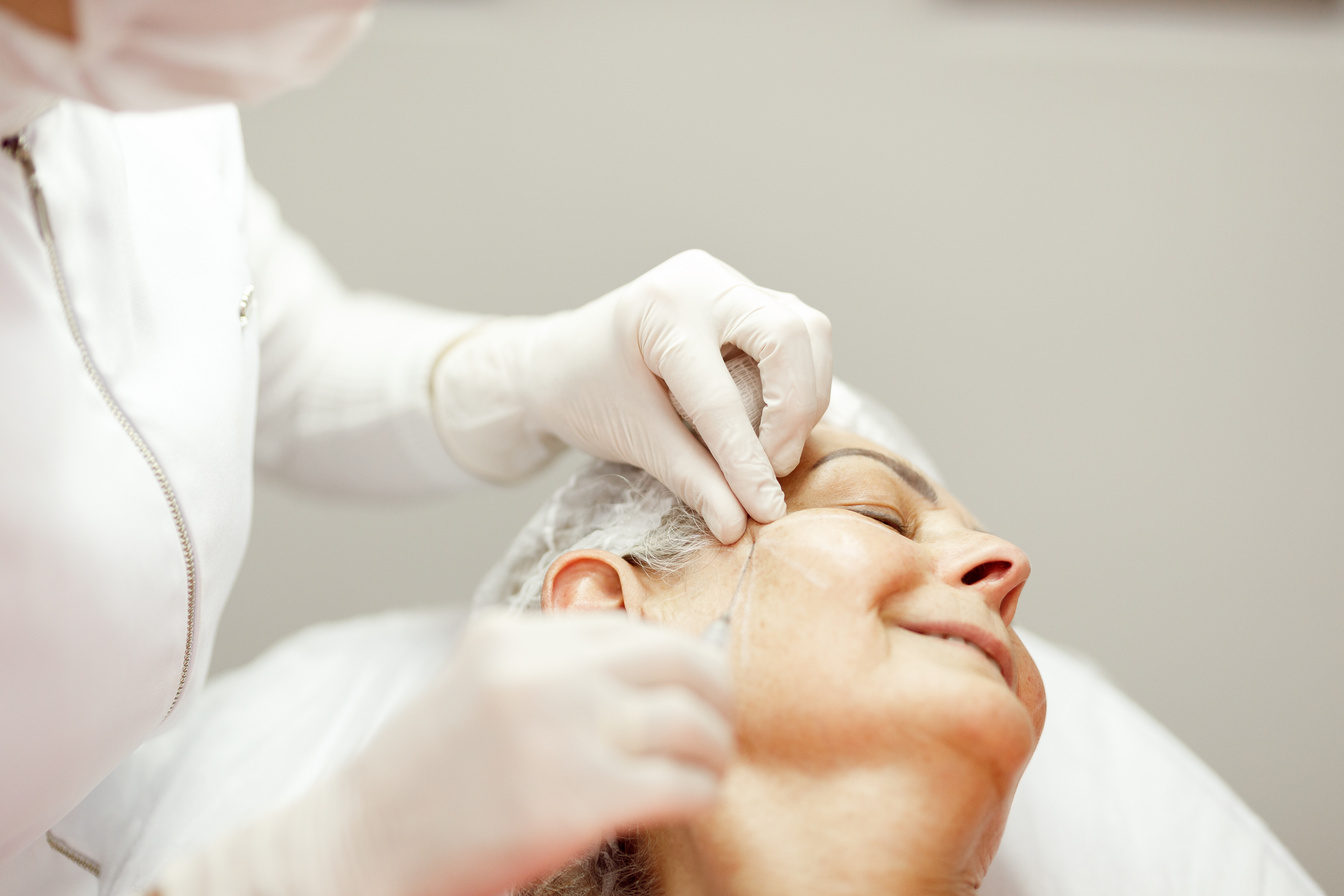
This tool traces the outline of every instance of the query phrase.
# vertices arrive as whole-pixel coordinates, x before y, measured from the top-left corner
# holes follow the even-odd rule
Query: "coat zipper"
[[[171,704],[163,718],[167,718],[176,709],[186,688],[194,649],[197,602],[196,560],[189,532],[175,491],[158,459],[120,407],[94,363],[74,314],[48,213],[45,197],[38,180],[34,160],[24,137],[21,133],[2,139],[0,145],[22,168],[39,230],[47,252],[66,321],[80,354],[84,369],[107,407],[140,454],[156,480],[169,508],[177,532],[185,566],[187,585],[187,619],[184,655],[179,681]]]

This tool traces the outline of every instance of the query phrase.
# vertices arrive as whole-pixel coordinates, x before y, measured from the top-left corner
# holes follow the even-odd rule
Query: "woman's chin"
[[[1031,712],[1001,678],[989,678],[976,669],[941,670],[936,686],[926,689],[918,699],[923,734],[940,746],[948,760],[972,763],[994,778],[996,791],[1011,790],[1032,756],[1039,738],[1039,732]]]
[[[1009,686],[996,665],[981,656],[975,656],[972,648],[928,650],[903,670],[909,718],[948,749],[948,755],[961,757],[982,766],[997,779],[999,788],[1011,793],[1036,748],[1043,729],[1045,713],[1045,692],[1036,666],[1024,649],[1013,649],[1014,686]]]

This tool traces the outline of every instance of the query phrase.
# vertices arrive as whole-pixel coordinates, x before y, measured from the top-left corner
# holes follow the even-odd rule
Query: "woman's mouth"
[[[991,663],[999,672],[1003,679],[1011,688],[1013,684],[1013,671],[1010,654],[1006,644],[1000,642],[988,633],[973,626],[949,623],[924,626],[916,625],[900,625],[913,633],[948,641],[973,651]]]
[[[931,635],[951,642],[963,645],[972,649],[991,663],[997,668],[998,664],[996,660],[976,644],[963,638],[957,636],[943,634],[945,635]]]

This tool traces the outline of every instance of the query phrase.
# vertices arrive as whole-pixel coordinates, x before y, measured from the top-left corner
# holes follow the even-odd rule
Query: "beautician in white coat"
[[[481,480],[513,481],[539,468],[565,444],[646,467],[698,509],[721,540],[735,541],[750,517],[769,522],[785,510],[775,475],[790,471],[829,398],[831,360],[827,320],[791,296],[762,289],[704,253],[682,253],[622,289],[575,310],[542,318],[494,320],[345,292],[309,245],[284,226],[272,201],[249,180],[234,106],[315,77],[366,24],[365,0],[0,0],[0,633],[0,892],[34,886],[51,864],[96,875],[98,858],[81,849],[77,806],[136,747],[172,722],[202,684],[216,629],[248,539],[253,465],[323,488],[385,496],[445,492]],[[487,894],[538,873],[611,828],[682,816],[710,803],[731,747],[731,705],[723,662],[692,641],[619,621],[495,622],[468,632],[456,663],[343,772],[294,805],[179,865],[159,882],[162,893]],[[719,357],[730,343],[759,358],[768,407],[757,439]],[[677,395],[711,451],[686,432],[666,395]]]

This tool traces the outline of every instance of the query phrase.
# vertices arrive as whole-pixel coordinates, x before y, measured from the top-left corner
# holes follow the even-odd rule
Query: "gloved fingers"
[[[747,513],[727,481],[719,463],[680,421],[666,398],[660,398],[667,406],[667,414],[658,416],[648,423],[642,451],[629,458],[630,462],[645,469],[666,486],[681,500],[701,515],[709,529],[720,542],[732,545],[746,532]]]
[[[817,407],[816,418],[818,423],[829,406],[833,377],[832,328],[828,316],[808,305],[792,294],[763,288],[765,292],[796,311],[806,326],[811,344],[817,391]]]
[[[686,690],[678,687],[662,687],[647,689],[637,689],[627,698],[626,721],[619,746],[630,754],[639,756],[656,755],[674,759],[720,773],[726,769],[734,751],[733,728],[720,712]]]
[[[704,256],[708,263],[725,273],[728,277],[735,281],[745,284],[752,284],[751,280],[725,261],[703,250],[688,250],[693,253],[697,253]]]
[[[676,349],[659,357],[656,371],[679,401],[742,508],[759,522],[771,522],[783,516],[786,508],[783,495],[770,460],[753,430],[739,392],[722,359],[720,342],[716,339],[687,339]],[[807,402],[810,408],[815,399],[809,383]],[[750,354],[750,348],[740,346]]]
[[[619,652],[608,661],[609,671],[621,682],[641,689],[677,686],[713,708],[725,719],[733,719],[735,708],[729,664],[724,652],[694,639],[685,634],[648,625],[631,625],[624,635]]]
[[[678,253],[634,281],[645,291],[656,297],[656,306],[684,311],[696,308],[704,309],[704,303],[739,285],[752,283],[746,277],[719,259],[702,250],[693,249]],[[648,335],[641,330],[641,338]]]
[[[702,767],[659,756],[644,756],[632,760],[623,777],[623,792],[626,803],[619,814],[625,816],[614,825],[619,829],[640,826],[652,826],[686,820],[712,807],[719,795],[721,776]]]
[[[722,342],[734,344],[757,360],[760,372],[764,405],[759,441],[772,466],[774,475],[786,475],[796,467],[805,441],[821,414],[818,405],[824,388],[818,382],[818,373],[825,373],[829,384],[829,326],[823,317],[809,309],[794,297],[789,301],[781,300],[779,294],[752,286],[743,286],[732,290],[719,298],[728,322],[722,334]],[[827,349],[819,366],[814,353],[814,329]]]

